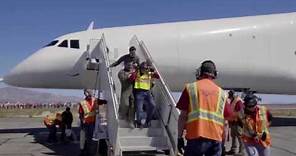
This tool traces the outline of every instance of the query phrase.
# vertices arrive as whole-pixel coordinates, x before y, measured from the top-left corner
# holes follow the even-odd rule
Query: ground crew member
[[[51,143],[56,142],[57,142],[56,131],[57,133],[57,127],[55,126],[60,125],[61,125],[62,117],[61,118],[61,113],[54,113],[56,114],[51,114],[46,116],[44,119],[44,123],[49,130],[49,134],[47,140],[47,142]]]
[[[116,61],[112,64],[111,63],[110,67],[115,67],[121,63],[122,62],[124,62],[124,66],[125,66],[130,62],[131,62],[135,65],[133,66],[138,66],[139,64],[139,58],[136,54],[136,48],[132,46],[132,47],[129,48],[129,54],[124,55],[122,56]]]
[[[136,122],[137,126],[142,127],[148,127],[150,126],[150,122],[152,119],[154,115],[155,109],[155,102],[151,93],[152,81],[154,79],[159,79],[159,75],[155,72],[151,72],[146,61],[141,63],[140,68],[135,72],[133,74],[131,79],[134,80],[134,92],[136,107],[136,116],[137,120]],[[146,118],[143,110],[143,106],[145,103],[145,107],[147,115]]]
[[[61,141],[65,142],[63,141],[65,141],[66,131],[66,130],[71,132],[72,134],[71,128],[72,128],[73,116],[70,110],[70,107],[66,107],[66,110],[62,112],[62,118],[61,131],[62,129],[61,137]],[[72,135],[71,133],[69,137],[68,135],[67,138],[72,139],[71,136]]]
[[[95,150],[94,148],[93,150],[93,142],[92,140],[94,128],[95,124],[96,112],[99,108],[99,105],[104,104],[108,103],[107,102],[106,100],[94,99],[92,90],[86,89],[84,91],[85,99],[79,103],[79,114],[81,131],[80,132],[80,149],[81,151],[80,156],[89,156],[94,154]]]
[[[186,85],[177,104],[177,108],[181,110],[178,123],[178,149],[180,153],[183,153],[184,147],[183,130],[186,129],[187,146],[185,147],[185,151],[184,156],[221,156],[222,150],[222,136],[224,124],[224,118],[230,119],[233,115],[231,111],[230,105],[226,103],[227,99],[227,93],[212,81],[217,77],[217,71],[214,62],[210,60],[205,60],[201,65],[196,75],[197,77],[197,81]]]
[[[231,143],[231,149],[225,153],[228,155],[232,155],[236,154],[243,155],[244,150],[244,146],[242,141],[240,138],[240,137],[242,133],[242,128],[239,126],[237,121],[229,121],[229,126],[231,131],[230,132],[232,145]],[[228,93],[228,99],[232,109],[232,111],[237,113],[243,110],[243,100],[238,96],[234,94],[236,93],[232,90],[231,89]],[[237,152],[238,149],[238,154]]]
[[[120,118],[126,120],[129,124],[131,128],[134,128],[133,122],[135,117],[134,116],[135,112],[134,109],[134,105],[133,86],[133,80],[131,79],[132,73],[136,72],[132,62],[129,62],[123,69],[119,71],[118,76],[121,83],[121,93],[119,109],[119,114]]]
[[[256,103],[258,103],[258,97],[253,94],[249,94],[245,96],[244,101],[245,109],[244,107],[244,112],[241,112],[239,116],[239,120],[243,129],[242,139],[245,145],[246,152],[247,152],[249,156],[270,156],[271,136],[269,130],[269,126],[271,122],[272,116],[265,106],[260,106]]]

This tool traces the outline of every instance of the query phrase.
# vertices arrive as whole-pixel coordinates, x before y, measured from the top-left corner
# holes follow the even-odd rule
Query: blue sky
[[[220,18],[230,17],[249,16],[265,14],[277,13],[296,12],[296,0],[90,0],[86,1],[80,0],[52,0],[48,1],[34,0],[2,0],[0,7],[0,77],[5,74],[18,63],[33,53],[38,49],[46,44],[55,37],[71,32],[80,31],[86,28],[91,20],[95,21],[95,28],[118,26],[167,22],[171,22],[189,20],[198,20]],[[53,90],[49,90],[49,92],[72,95],[81,95],[78,91]],[[263,96],[270,101],[283,101],[282,96]],[[296,102],[296,98],[288,96],[285,100]],[[0,86],[4,86],[2,83]]]

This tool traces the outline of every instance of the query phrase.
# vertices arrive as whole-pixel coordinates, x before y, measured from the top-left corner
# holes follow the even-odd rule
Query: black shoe
[[[86,152],[84,150],[80,150],[80,152],[79,156],[86,156]]]
[[[230,150],[225,152],[226,155],[233,155],[237,153],[232,149]]]
[[[151,122],[146,122],[144,126],[144,128],[148,128],[151,127]]]
[[[137,121],[135,122],[136,128],[142,128],[145,127],[141,124],[142,123]]]

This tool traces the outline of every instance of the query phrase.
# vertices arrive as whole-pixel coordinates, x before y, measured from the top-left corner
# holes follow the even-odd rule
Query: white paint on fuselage
[[[219,72],[217,82],[227,88],[249,88],[264,93],[296,94],[295,50],[296,28],[294,23],[296,22],[296,13],[290,13],[288,14],[283,14],[210,20],[145,25],[107,28],[79,32],[61,36],[59,40],[76,38],[80,40],[82,49],[75,51],[72,49],[66,52],[57,47],[50,49],[45,48],[35,54],[16,67],[11,74],[4,78],[5,82],[9,83],[9,78],[15,78],[13,72],[17,73],[23,69],[25,64],[27,69],[33,65],[31,59],[37,59],[43,54],[40,67],[35,67],[21,73],[33,73],[30,75],[34,78],[34,74],[39,74],[40,83],[34,82],[20,83],[13,81],[9,84],[28,87],[71,88],[85,88],[92,87],[95,78],[94,73],[85,71],[82,67],[79,71],[80,75],[76,77],[69,77],[66,73],[70,72],[85,50],[90,39],[99,39],[103,33],[106,39],[106,43],[110,51],[111,57],[114,60],[127,53],[130,39],[135,35],[144,42],[164,77],[173,91],[180,91],[184,86],[185,82],[194,81],[194,72],[203,60],[210,59],[216,62]],[[19,75],[20,79],[24,80],[20,73]],[[114,50],[118,51],[118,54],[114,54]],[[16,68],[22,68],[16,72]],[[50,57],[46,55],[55,55]]]

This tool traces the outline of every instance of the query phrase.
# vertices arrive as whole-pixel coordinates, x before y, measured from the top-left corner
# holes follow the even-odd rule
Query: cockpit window
[[[56,45],[59,41],[57,40],[55,40],[51,42],[44,47],[47,47]]]
[[[59,44],[58,47],[68,47],[68,40],[65,40]]]
[[[79,40],[70,40],[70,47],[72,48],[79,49],[80,48],[79,45]]]

